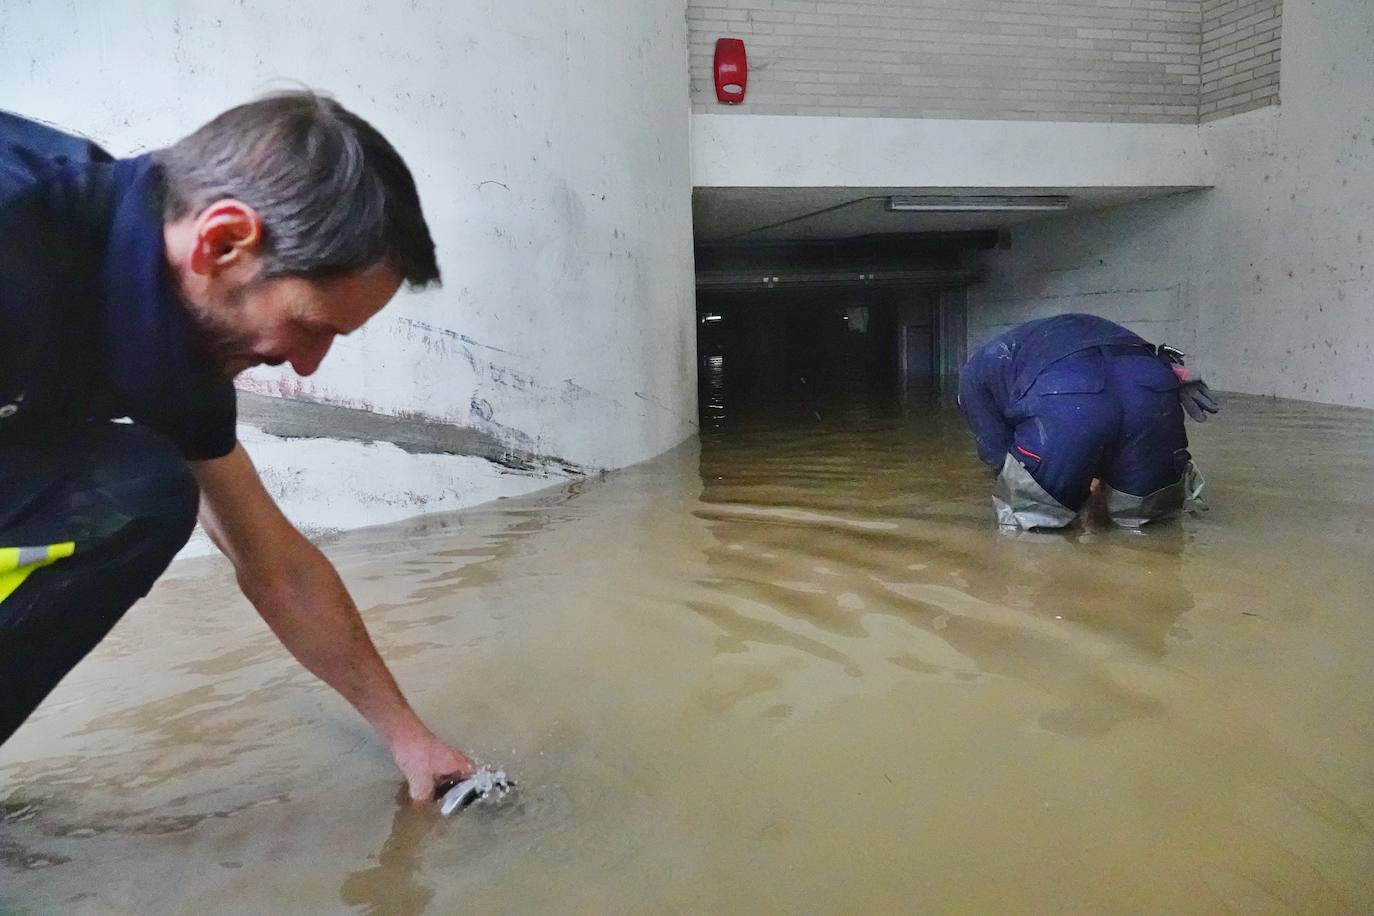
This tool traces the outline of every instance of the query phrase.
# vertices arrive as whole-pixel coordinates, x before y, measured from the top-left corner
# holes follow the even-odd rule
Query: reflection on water
[[[447,819],[400,801],[390,763],[353,715],[285,656],[213,561],[182,563],[0,754],[0,913],[260,912],[405,914],[471,912],[1368,912],[1374,909],[1374,671],[1368,663],[1374,587],[1374,414],[1236,397],[1219,420],[1195,430],[1194,450],[1210,482],[1210,510],[1138,533],[1092,524],[1063,533],[1004,536],[993,527],[989,478],[974,459],[958,417],[931,394],[895,404],[796,403],[706,416],[702,442],[608,479],[419,523],[353,533],[330,545],[380,644],[424,714],[485,761],[503,766],[522,782],[519,803]]]
[[[703,428],[712,430],[721,428],[726,420],[727,397],[725,355],[711,355],[702,358],[702,363],[699,374],[701,391],[700,398]]]

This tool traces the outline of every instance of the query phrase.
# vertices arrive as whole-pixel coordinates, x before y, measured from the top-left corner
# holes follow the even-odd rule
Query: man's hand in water
[[[409,795],[413,801],[431,801],[435,798],[437,786],[442,782],[453,782],[468,778],[476,771],[476,766],[470,759],[426,729],[414,735],[400,738],[392,742],[391,749],[395,761],[407,780]]]
[[[340,693],[365,717],[385,742],[405,776],[412,799],[434,799],[436,783],[445,777],[467,778],[475,771],[474,763],[431,733],[411,708],[369,636],[357,608],[333,564],[286,519],[262,483],[245,450],[239,444],[227,457],[198,463],[193,467],[202,493],[201,523],[214,541],[233,562],[241,588],[274,633],[298,661]]]

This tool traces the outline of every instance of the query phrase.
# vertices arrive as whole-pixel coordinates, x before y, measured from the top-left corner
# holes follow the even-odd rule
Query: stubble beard
[[[227,380],[231,380],[245,370],[261,363],[261,359],[252,351],[250,338],[235,325],[229,317],[242,311],[248,285],[231,290],[221,302],[209,305],[187,302],[186,309],[191,321],[192,335],[202,350],[209,358],[215,371]]]

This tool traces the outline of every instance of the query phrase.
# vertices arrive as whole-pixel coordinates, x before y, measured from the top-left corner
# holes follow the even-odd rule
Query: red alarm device
[[[743,101],[747,82],[748,69],[745,46],[742,40],[737,38],[721,38],[716,41],[714,61],[714,76],[717,99],[724,104],[737,104]]]

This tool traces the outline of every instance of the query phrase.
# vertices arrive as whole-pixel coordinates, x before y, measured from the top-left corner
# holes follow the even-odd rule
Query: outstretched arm
[[[228,456],[192,465],[202,493],[200,520],[210,537],[232,562],[241,588],[274,633],[301,664],[340,693],[366,718],[390,750],[407,780],[412,799],[432,799],[437,781],[450,776],[465,777],[475,770],[472,761],[434,735],[414,713],[370,639],[357,608],[332,563],[287,520],[265,488],[241,443]]]

